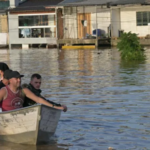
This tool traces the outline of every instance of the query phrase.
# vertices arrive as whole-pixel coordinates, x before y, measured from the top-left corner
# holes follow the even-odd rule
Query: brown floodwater
[[[11,69],[16,70],[25,75],[26,76],[22,79],[22,83],[29,83],[30,77],[33,73],[38,73],[42,75],[42,92],[44,96],[52,101],[63,104],[68,105],[68,110],[66,113],[62,112],[55,135],[50,139],[49,143],[36,146],[27,145],[23,145],[5,142],[0,141],[0,150],[68,150],[107,150],[108,147],[112,147],[118,150],[144,150],[149,149],[150,133],[150,49],[146,48],[147,59],[143,62],[129,62],[121,61],[118,51],[114,48],[102,48],[98,50],[75,50],[39,49],[21,50],[17,49],[9,50],[0,50],[0,61],[6,62],[10,67]]]

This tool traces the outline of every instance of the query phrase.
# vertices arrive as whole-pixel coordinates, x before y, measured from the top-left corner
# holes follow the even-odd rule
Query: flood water
[[[48,50],[44,49],[22,50],[0,50],[0,61],[6,62],[10,67],[11,69],[19,71],[26,76],[22,79],[22,83],[29,83],[30,76],[34,73],[39,73],[43,76],[42,85],[42,92],[44,96],[51,100],[68,106],[68,110],[65,114],[63,111],[61,116],[55,135],[48,144],[35,146],[14,144],[0,141],[0,150],[78,150],[107,150],[109,146],[117,150],[146,150],[150,149],[150,48],[147,48],[146,52],[147,58],[145,62],[125,62],[121,61],[118,51],[114,49],[101,48],[100,50],[62,50],[52,49]]]

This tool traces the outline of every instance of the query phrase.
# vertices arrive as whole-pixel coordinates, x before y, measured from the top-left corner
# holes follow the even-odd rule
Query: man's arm
[[[31,99],[37,103],[43,104],[48,106],[51,107],[62,110],[65,112],[67,111],[67,107],[65,106],[58,107],[53,105],[42,98],[37,96],[28,89],[26,88],[24,88],[23,91],[26,97],[30,98]]]
[[[62,106],[62,105],[49,100],[42,96],[39,96],[50,103],[54,106],[58,106],[58,107]]]

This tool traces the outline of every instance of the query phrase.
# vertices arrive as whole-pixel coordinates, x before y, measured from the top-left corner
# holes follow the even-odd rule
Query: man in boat
[[[0,62],[0,81],[3,80],[3,76],[5,71],[9,69],[8,65],[6,63],[2,62]]]
[[[40,74],[35,73],[35,74],[32,75],[30,81],[29,85],[25,84],[21,86],[24,88],[25,87],[27,88],[37,96],[42,98],[46,100],[54,106],[62,107],[61,106],[61,104],[58,104],[48,100],[41,95],[42,90],[40,89],[42,81],[42,78]],[[24,105],[23,105],[24,107],[29,106],[36,104],[36,102],[27,97],[25,97]]]
[[[0,90],[0,102],[2,102],[2,111],[14,110],[15,109],[22,108],[23,106],[25,96],[31,99],[37,103],[43,104],[57,109],[62,110],[65,112],[67,111],[67,107],[62,105],[61,107],[55,106],[53,106],[53,105],[42,98],[37,96],[30,91],[29,89],[25,88],[23,89],[20,87],[21,83],[21,78],[25,75],[20,75],[20,73],[16,71],[12,71],[9,75],[9,85],[8,85],[4,87]]]

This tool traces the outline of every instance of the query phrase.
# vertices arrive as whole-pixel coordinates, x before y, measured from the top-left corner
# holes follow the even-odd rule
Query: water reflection
[[[0,51],[0,60],[6,62],[11,68],[19,71],[25,75],[22,82],[24,83],[28,83],[32,73],[40,73],[43,78],[42,83],[43,95],[52,100],[59,103],[66,104],[69,108],[68,113],[62,113],[56,132],[56,137],[55,142],[47,145],[41,145],[30,148],[31,149],[45,150],[46,149],[61,149],[59,148],[75,150],[79,149],[94,150],[105,150],[109,147],[113,147],[118,150],[126,149],[130,150],[134,149],[138,150],[145,149],[149,149],[150,133],[149,127],[150,122],[149,118],[150,108],[149,110],[150,96],[150,52],[147,48],[146,52],[147,58],[145,62],[121,62],[118,51],[115,49],[104,49],[96,51],[94,50],[71,50],[69,51],[52,49],[50,50],[35,49],[33,50],[24,50]],[[5,146],[4,150],[8,149],[14,145],[3,145],[1,144],[0,148]],[[20,145],[15,145],[14,150],[19,149]],[[21,145],[21,148],[27,149],[28,146]]]

